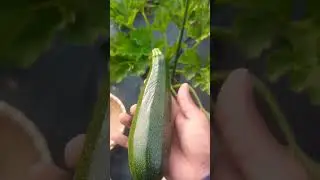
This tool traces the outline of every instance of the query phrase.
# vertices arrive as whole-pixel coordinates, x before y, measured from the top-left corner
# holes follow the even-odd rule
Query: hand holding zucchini
[[[129,144],[128,148],[129,158],[129,167],[134,180],[160,180],[163,176],[164,171],[170,151],[171,139],[172,123],[170,119],[171,113],[171,103],[170,82],[168,65],[164,58],[164,56],[158,48],[152,50],[152,65],[145,85],[140,95],[135,115],[133,119],[129,136]]]

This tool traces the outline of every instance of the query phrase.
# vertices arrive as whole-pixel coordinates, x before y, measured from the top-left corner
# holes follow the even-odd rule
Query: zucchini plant
[[[0,32],[0,68],[28,68],[35,62],[40,55],[48,49],[56,36],[58,36],[73,43],[91,43],[96,40],[98,36],[107,36],[108,30],[105,19],[107,15],[106,12],[107,4],[105,0],[92,0],[94,1],[84,0],[77,1],[71,0],[66,0],[62,1],[58,0],[5,0],[0,7],[0,22],[2,25]]]
[[[110,38],[110,73],[111,83],[119,83],[126,77],[130,75],[140,76],[146,73],[146,70],[151,66],[151,62],[148,57],[153,48],[158,48],[163,52],[165,59],[170,63],[175,56],[179,42],[178,37],[174,44],[170,44],[167,35],[167,28],[171,23],[181,30],[183,26],[187,32],[183,36],[181,47],[182,51],[179,56],[177,68],[175,72],[180,75],[191,81],[194,87],[198,87],[203,91],[210,95],[210,58],[208,53],[206,58],[201,58],[197,51],[201,42],[210,38],[210,0],[190,0],[189,5],[188,12],[185,25],[182,24],[184,17],[184,12],[187,5],[185,0],[170,1],[170,0],[157,1],[139,0],[110,0],[110,21],[115,24],[119,31]],[[142,17],[145,22],[145,26],[141,27],[136,27],[134,23],[138,17]],[[170,72],[174,69],[173,64],[170,65]],[[156,37],[155,34],[159,34],[160,37]]]
[[[286,0],[282,1],[272,0],[261,0],[257,1],[245,0],[216,0],[215,5],[214,12],[227,14],[231,17],[228,24],[221,19],[214,19],[215,23],[212,28],[213,36],[218,37],[226,41],[231,41],[239,46],[246,57],[248,61],[261,61],[261,63],[266,63],[267,69],[265,76],[272,84],[285,77],[290,82],[292,91],[297,93],[304,92],[308,93],[312,103],[316,105],[320,105],[320,84],[318,80],[320,69],[320,20],[320,14],[316,7],[320,5],[318,1],[314,0],[302,1],[294,1]]]
[[[277,82],[281,79],[289,79],[291,90],[297,93],[305,92],[308,93],[310,101],[315,105],[320,105],[320,84],[318,80],[319,74],[320,51],[319,47],[320,37],[319,21],[320,15],[317,9],[319,2],[314,0],[304,1],[293,1],[261,0],[257,1],[247,0],[217,0],[213,11],[215,16],[213,21],[212,32],[214,37],[224,42],[234,44],[240,49],[246,60],[246,64],[254,63],[257,64],[261,63],[266,64],[266,72],[263,77],[271,83]],[[278,125],[284,134],[288,145],[289,152],[299,159],[306,168],[308,172],[310,179],[320,179],[320,164],[309,157],[299,146],[285,116],[276,101],[272,94],[260,79],[254,76],[254,88],[268,105],[272,115],[277,121]],[[228,73],[222,72],[214,72],[211,76],[213,81],[220,81],[226,78]],[[228,16],[217,16],[218,12]]]
[[[162,1],[151,7],[148,1],[136,1],[124,0],[122,1],[111,1],[111,19],[117,23],[122,28],[127,28],[129,32],[120,32],[111,39],[110,48],[111,60],[110,58],[111,81],[115,82],[119,82],[128,75],[140,75],[145,74],[146,69],[151,66],[146,79],[144,87],[140,93],[137,109],[131,126],[128,145],[129,163],[130,171],[133,179],[150,179],[159,180],[163,177],[170,150],[172,123],[170,119],[171,103],[171,92],[175,97],[175,92],[174,88],[180,84],[172,85],[177,82],[175,79],[178,72],[185,75],[189,75],[188,79],[192,80],[194,86],[198,86],[204,91],[210,94],[209,89],[209,67],[210,62],[208,57],[208,62],[201,68],[201,61],[196,52],[196,48],[202,40],[210,35],[209,23],[207,29],[203,28],[203,32],[193,32],[191,25],[192,18],[196,19],[200,10],[210,12],[209,5],[209,1],[203,1],[199,6],[198,1],[187,0],[174,1],[177,11],[165,9],[172,6],[172,1]],[[179,37],[174,45],[170,46],[167,39],[166,34],[167,27],[172,20],[180,29]],[[184,42],[182,42],[185,30],[195,37],[199,36],[203,39],[196,39],[195,43],[190,47]],[[141,13],[147,26],[140,28],[133,27],[135,16],[139,13]],[[155,12],[155,16],[151,25],[147,16],[148,8],[155,8],[151,11]],[[207,73],[206,82],[201,82],[202,73],[197,72],[203,68],[207,68]],[[159,31],[162,35],[162,39],[154,39],[152,32]],[[186,63],[181,69],[177,69],[179,63]],[[181,55],[181,50],[183,47],[185,51]],[[192,75],[188,74],[192,70],[194,71]],[[148,58],[152,49],[151,58]],[[197,96],[192,88],[193,95]],[[201,102],[197,101],[202,109]]]

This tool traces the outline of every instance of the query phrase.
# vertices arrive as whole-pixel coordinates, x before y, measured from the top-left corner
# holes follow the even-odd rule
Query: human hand
[[[218,151],[217,158],[214,164],[214,169],[213,179],[216,180],[302,180],[307,180],[306,172],[302,165],[282,145],[281,146],[269,131],[262,117],[257,110],[252,93],[252,86],[250,76],[246,69],[238,69],[231,73],[225,82],[218,97],[215,113],[216,126],[218,130],[216,140],[219,140],[220,149]]]
[[[39,162],[29,169],[29,177],[26,177],[26,180],[72,180],[72,173],[64,169],[59,167],[53,163],[45,163]],[[71,139],[67,144],[65,148],[65,163],[68,169],[74,170],[78,161],[79,161],[84,144],[85,140],[85,134],[80,134]]]
[[[173,142],[171,148],[171,152],[169,156],[169,162],[168,166],[169,172],[166,176],[169,180],[181,179],[190,180],[201,180],[210,173],[210,126],[209,121],[206,116],[194,103],[189,93],[188,84],[183,84],[180,88],[177,95],[177,101],[172,97],[172,113],[171,117],[174,121]],[[50,178],[53,180],[68,180],[72,179],[70,174],[58,167],[52,164],[40,164],[35,167],[32,173],[33,180],[37,180],[42,177]],[[68,143],[65,149],[65,160],[68,168],[73,169],[78,161],[80,157],[86,135],[81,134],[75,137]],[[110,138],[112,138],[116,143],[124,147],[128,147],[128,141],[127,137],[120,133]],[[132,116],[125,113],[120,115],[120,121],[128,127],[130,127]],[[133,105],[130,110],[131,114],[134,114],[136,105]]]
[[[180,88],[177,94],[177,101],[172,97],[172,113],[171,117],[174,123],[173,137],[171,148],[171,152],[169,156],[168,167],[169,173],[166,175],[167,179],[178,180],[184,179],[187,180],[201,180],[210,173],[210,124],[204,112],[199,109],[193,101],[189,93],[188,84],[183,84]],[[111,138],[116,142],[116,143],[124,147],[128,146],[128,138],[122,134],[118,134]],[[133,117],[125,113],[120,115],[120,120],[125,126],[130,127],[132,118]],[[134,115],[136,105],[133,105],[130,109],[131,114]]]
[[[308,178],[305,170],[298,160],[281,145],[276,140],[269,131],[263,119],[256,108],[253,98],[251,80],[247,71],[243,69],[233,71],[224,84],[218,98],[215,113],[216,126],[218,130],[217,137],[214,137],[214,141],[219,141],[217,158],[214,164],[214,174],[210,177],[216,180],[305,180]],[[190,112],[190,108],[181,108],[177,104],[185,105],[188,101],[181,99],[187,91],[181,87],[179,91],[180,102],[173,101],[175,109],[171,115],[176,118],[175,122],[174,141],[169,163],[171,170],[167,179],[180,179],[182,175],[186,175],[182,179],[198,179],[206,173],[209,173],[209,166],[205,165],[202,171],[204,173],[194,173],[193,164],[196,158],[187,158],[186,154],[200,156],[199,160],[196,164],[208,164],[210,161],[208,157],[210,146],[206,143],[200,144],[200,146],[209,148],[197,148],[193,143],[201,143],[198,137],[208,132],[209,125],[204,127],[205,121],[198,122],[189,118],[191,114],[200,114],[198,110],[183,116],[177,114],[183,114],[183,109]],[[72,140],[66,148],[66,161],[70,168],[75,165],[80,154],[83,145],[84,136],[80,135]],[[56,175],[56,179],[52,178],[52,180],[63,180],[68,178],[68,175],[55,167],[46,165],[45,168],[38,168],[37,172],[44,172],[43,169],[51,169],[50,176],[43,177],[53,177]],[[127,147],[128,138],[121,134],[112,138],[121,146]],[[120,120],[129,128],[132,117],[127,114],[122,114]],[[133,106],[130,111],[133,115],[136,107]],[[202,129],[205,131],[193,132],[196,129]],[[198,150],[202,150],[206,152],[193,153]],[[176,143],[180,141],[185,140],[185,143]],[[206,153],[207,159],[203,159]],[[192,130],[191,132],[185,130],[187,129]],[[209,142],[208,139],[202,142]],[[193,178],[190,174],[195,175]],[[182,147],[187,149],[184,151]]]

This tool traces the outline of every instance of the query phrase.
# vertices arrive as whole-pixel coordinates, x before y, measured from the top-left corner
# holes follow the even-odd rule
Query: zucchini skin
[[[143,89],[140,93],[137,107],[130,130],[128,144],[129,166],[132,177],[135,180],[158,180],[162,179],[167,163],[170,151],[172,127],[171,116],[171,103],[170,82],[168,65],[159,49],[156,48],[152,50],[152,65]]]

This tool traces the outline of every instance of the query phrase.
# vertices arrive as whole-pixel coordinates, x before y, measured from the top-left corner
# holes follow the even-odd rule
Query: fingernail
[[[190,89],[188,88],[190,88],[188,83],[184,83],[180,86],[184,86],[182,87],[185,88],[187,97],[190,102],[193,102],[192,98],[190,94]]]
[[[228,110],[231,110],[233,106],[234,107],[238,108],[248,103],[249,97],[251,94],[251,88],[250,77],[248,71],[245,69],[237,69],[230,74],[225,82],[222,87],[219,94],[218,98],[218,102],[220,105]]]

